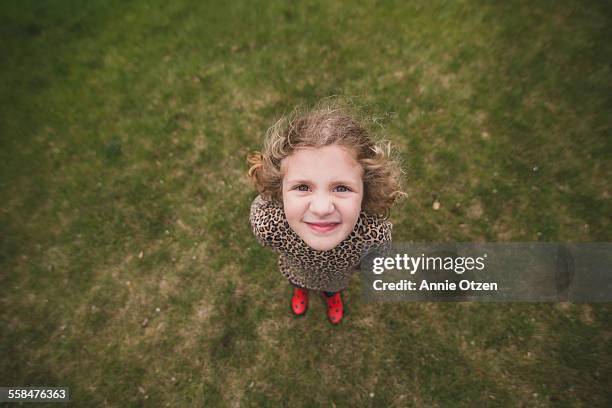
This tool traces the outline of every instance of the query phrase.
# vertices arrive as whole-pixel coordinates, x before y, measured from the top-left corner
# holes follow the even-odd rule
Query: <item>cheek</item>
[[[298,220],[301,218],[303,212],[302,205],[299,200],[294,198],[289,195],[285,195],[283,198],[283,202],[284,210],[286,216],[289,221]]]
[[[342,210],[343,214],[349,219],[351,220],[355,220],[358,218],[361,211],[361,199],[356,199],[343,203]]]

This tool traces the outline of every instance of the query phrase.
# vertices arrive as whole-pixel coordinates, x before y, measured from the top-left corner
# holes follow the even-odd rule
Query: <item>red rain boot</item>
[[[323,294],[323,295],[327,303],[328,308],[327,313],[329,320],[332,324],[336,324],[340,323],[343,317],[343,305],[341,297],[340,292],[338,292],[333,295],[334,296],[328,297]]]
[[[293,295],[291,301],[291,307],[294,314],[298,316],[304,315],[306,313],[308,305],[308,290],[301,288],[294,288]]]

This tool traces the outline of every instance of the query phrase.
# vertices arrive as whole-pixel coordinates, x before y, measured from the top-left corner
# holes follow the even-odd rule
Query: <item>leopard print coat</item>
[[[333,249],[326,251],[318,251],[311,248],[291,229],[285,216],[282,203],[272,200],[264,200],[259,194],[252,203],[250,213],[250,221],[253,232],[259,243],[270,248],[279,253],[278,266],[281,273],[291,283],[308,289],[332,292],[343,290],[348,287],[351,276],[359,267],[361,259],[368,251],[378,248],[388,250],[391,244],[392,225],[389,221],[368,215],[365,211],[361,212],[352,232]]]

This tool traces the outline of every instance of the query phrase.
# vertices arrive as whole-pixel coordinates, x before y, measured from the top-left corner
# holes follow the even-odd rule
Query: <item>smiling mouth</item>
[[[329,223],[312,223],[306,222],[307,225],[313,230],[320,233],[325,233],[334,230],[340,223],[333,222]]]

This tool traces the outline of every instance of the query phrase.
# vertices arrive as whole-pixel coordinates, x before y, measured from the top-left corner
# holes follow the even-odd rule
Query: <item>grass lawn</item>
[[[394,241],[443,242],[499,241],[608,242],[612,239],[611,99],[612,7],[606,1],[476,1],[352,2],[124,1],[5,1],[0,7],[0,251],[0,386],[70,386],[73,406],[158,406],[611,407],[612,323],[609,304],[363,303],[358,275],[345,295],[348,316],[339,328],[327,323],[323,301],[314,301],[306,319],[293,319],[289,311],[290,288],[277,270],[275,254],[257,244],[248,224],[249,205],[256,194],[246,177],[246,154],[259,148],[266,129],[283,113],[330,95],[350,96],[371,118],[371,129],[396,144],[405,163],[408,199],[393,211]]]

